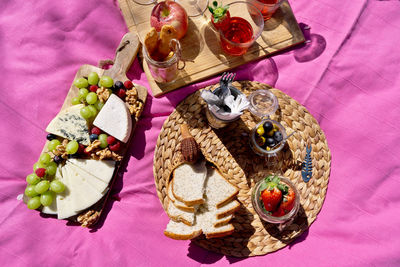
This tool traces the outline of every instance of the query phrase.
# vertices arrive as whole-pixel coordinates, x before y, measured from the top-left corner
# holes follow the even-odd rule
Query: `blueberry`
[[[265,134],[266,133],[270,132],[273,128],[273,124],[269,121],[267,121],[263,124],[264,130]]]
[[[48,134],[46,137],[46,139],[50,141],[57,138],[57,136],[53,134]]]
[[[120,81],[116,81],[114,85],[114,87],[116,90],[123,89],[124,89],[124,84]]]
[[[98,139],[98,135],[96,134],[91,134],[90,137],[90,141],[92,142]]]
[[[59,156],[55,156],[53,159],[55,163],[60,164],[63,160],[63,158]]]
[[[275,142],[274,138],[270,137],[267,137],[265,143],[266,145],[270,147],[274,146],[276,142]]]
[[[274,131],[273,138],[274,138],[276,142],[281,142],[283,138],[282,133],[280,131],[276,131],[275,133]]]

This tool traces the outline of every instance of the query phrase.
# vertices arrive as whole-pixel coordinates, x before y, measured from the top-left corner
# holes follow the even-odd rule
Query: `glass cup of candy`
[[[148,66],[150,72],[155,81],[159,83],[170,83],[176,80],[178,75],[178,71],[183,69],[185,64],[181,67],[178,66],[181,59],[181,49],[180,42],[173,38],[170,42],[171,51],[167,58],[158,60],[150,56],[147,50],[145,45],[142,46],[142,50],[143,56]]]
[[[252,191],[252,204],[254,209],[259,216],[261,220],[269,223],[276,224],[279,230],[282,231],[287,226],[291,224],[299,211],[300,201],[299,193],[295,186],[290,179],[280,176],[273,176],[272,175],[262,179],[256,183]],[[276,196],[282,196],[278,200]]]

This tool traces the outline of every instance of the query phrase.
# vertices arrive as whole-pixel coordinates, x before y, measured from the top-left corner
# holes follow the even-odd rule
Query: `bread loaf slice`
[[[164,229],[164,234],[168,237],[178,240],[187,240],[192,239],[202,234],[202,232],[201,228],[193,226],[189,226],[185,224],[180,222],[176,222],[172,220],[170,220],[165,230]]]
[[[220,219],[230,215],[237,211],[240,207],[240,203],[236,200],[232,200],[223,206],[217,209],[216,211],[216,215],[217,219]]]
[[[170,201],[171,200],[173,204],[173,205],[179,209],[180,209],[187,212],[195,212],[195,206],[189,207],[191,206],[188,206],[184,203],[180,201],[175,198],[172,192],[172,180],[167,186],[167,195]]]
[[[200,161],[194,164],[183,164],[176,168],[174,171],[172,182],[172,192],[175,198],[180,201],[184,203],[188,206],[192,206],[202,204],[206,201],[203,199],[205,182],[207,175],[207,169],[205,165],[205,161]]]
[[[240,203],[233,199],[239,192],[237,188],[231,184],[214,168],[207,168],[206,171],[207,175],[203,185],[205,193],[204,200],[203,198],[204,203],[193,213],[195,217],[194,222],[190,227],[183,217],[183,211],[179,209],[172,211],[174,206],[171,200],[168,207],[168,214],[172,220],[168,224],[166,229],[164,232],[165,235],[174,239],[191,239],[203,233],[208,238],[222,237],[231,234],[234,230],[234,226],[228,222],[233,218],[232,214],[240,207]],[[178,178],[178,180],[175,172],[175,175],[171,182],[172,186],[172,199],[176,196],[174,189],[179,187],[181,182],[188,182],[187,180]],[[180,200],[175,199],[174,203]],[[175,211],[179,216],[175,215]]]
[[[206,197],[207,206],[219,208],[222,207],[233,199],[239,192],[238,188],[233,185],[228,181],[225,178],[219,171],[213,168],[207,168],[206,190],[205,191]]]
[[[177,222],[182,222],[187,225],[190,226],[194,225],[195,219],[195,213],[193,212],[184,211],[178,208],[174,205],[172,201],[169,201],[167,205],[167,213],[169,217],[173,220]]]

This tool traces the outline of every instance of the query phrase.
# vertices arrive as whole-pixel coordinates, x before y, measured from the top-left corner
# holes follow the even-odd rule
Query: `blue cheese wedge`
[[[49,124],[46,129],[47,132],[59,136],[66,138],[70,140],[74,140],[86,146],[90,144],[89,131],[88,127],[87,122],[80,114],[81,108],[85,106],[82,104],[78,104],[61,111]]]
[[[117,96],[115,94],[111,94],[107,101],[102,108],[96,117],[93,124],[99,128],[103,131],[119,140],[124,143],[128,141],[131,133],[132,127],[132,122],[131,115],[127,106],[126,103]]]
[[[115,161],[109,160],[105,160],[81,159],[76,159],[72,158],[67,160],[68,163],[71,163],[85,172],[97,178],[97,179],[102,181],[108,185],[110,182],[113,176],[115,167]]]

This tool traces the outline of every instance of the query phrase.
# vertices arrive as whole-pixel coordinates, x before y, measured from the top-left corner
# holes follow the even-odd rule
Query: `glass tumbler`
[[[173,38],[170,43],[171,50],[173,54],[170,58],[164,61],[158,61],[151,58],[144,44],[142,47],[143,56],[147,64],[151,74],[155,81],[159,83],[170,83],[176,80],[178,75],[178,71],[183,69],[185,65],[183,61],[183,66],[181,67],[178,66],[181,59],[181,47],[179,41]]]

